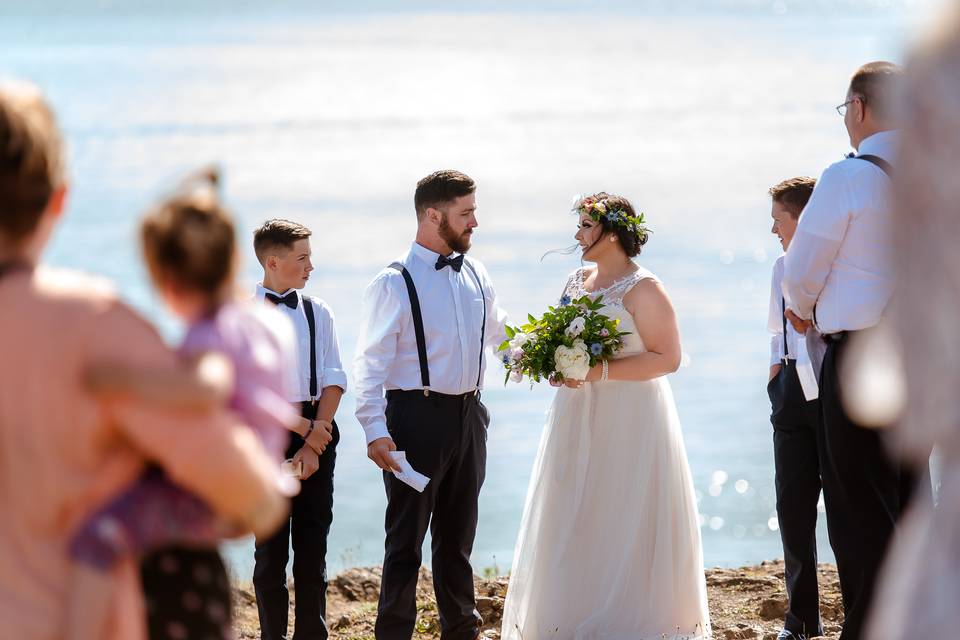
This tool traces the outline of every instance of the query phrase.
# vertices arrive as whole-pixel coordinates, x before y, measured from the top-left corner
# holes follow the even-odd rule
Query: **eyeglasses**
[[[860,96],[855,96],[847,101],[835,107],[838,113],[841,117],[845,116],[848,106],[858,100],[863,104],[865,104],[865,99]]]

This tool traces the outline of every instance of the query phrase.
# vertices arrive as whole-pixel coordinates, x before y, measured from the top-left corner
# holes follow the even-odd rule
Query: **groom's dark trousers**
[[[481,619],[475,607],[473,572],[470,560],[478,519],[478,497],[485,477],[487,429],[490,415],[477,392],[454,396],[431,392],[427,397],[420,391],[387,391],[386,419],[388,431],[399,451],[404,451],[412,467],[431,479],[423,493],[419,493],[389,473],[383,473],[388,502],[385,521],[386,537],[384,566],[375,634],[378,640],[409,640],[413,634],[416,618],[416,589],[419,569],[422,563],[422,546],[429,525],[432,541],[432,569],[443,640],[472,640],[478,635]]]
[[[881,431],[865,428],[854,422],[844,409],[839,372],[854,332],[826,335],[827,345],[821,375],[820,395],[821,407],[820,444],[820,464],[830,541],[836,557],[845,614],[841,640],[860,640],[871,602],[877,577],[896,524],[909,499],[921,499],[920,493],[926,493],[925,499],[930,499],[931,488],[924,473],[917,479],[892,458],[884,447]]]
[[[820,419],[820,408],[818,400],[806,401],[800,382],[795,359],[782,360],[780,372],[768,383],[768,393],[771,401],[775,466],[776,506],[784,554],[788,606],[785,617],[784,628],[796,634],[809,637],[823,635],[819,611],[816,533],[817,509],[821,488],[820,468],[817,442]]]

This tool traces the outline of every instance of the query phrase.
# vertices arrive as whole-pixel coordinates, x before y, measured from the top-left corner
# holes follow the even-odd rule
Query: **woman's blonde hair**
[[[52,196],[65,183],[65,161],[62,137],[51,109],[40,91],[32,85],[23,83],[0,84],[0,234],[6,242],[16,244],[30,235],[35,229]]]

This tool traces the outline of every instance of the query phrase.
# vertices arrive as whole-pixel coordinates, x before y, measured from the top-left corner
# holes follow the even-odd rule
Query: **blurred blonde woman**
[[[218,409],[202,417],[150,406],[138,401],[95,398],[84,390],[82,375],[92,361],[112,361],[132,367],[176,368],[176,359],[149,325],[121,302],[107,284],[81,274],[47,269],[38,265],[44,248],[62,216],[67,193],[63,145],[52,113],[37,89],[21,85],[0,87],[0,354],[0,492],[0,613],[5,637],[50,640],[63,638],[73,621],[68,619],[68,539],[97,506],[113,498],[140,476],[148,461],[164,469],[171,479],[203,499],[221,517],[256,531],[269,531],[285,513],[286,503],[277,490],[271,461],[253,432]],[[129,557],[111,570],[115,583],[105,638],[135,640],[146,637],[147,627],[136,564]],[[210,579],[227,579],[215,549],[210,549]],[[224,611],[218,637],[230,636],[230,611]],[[171,619],[165,636],[186,637]]]
[[[960,159],[960,22],[955,17],[948,29],[927,42],[915,55],[907,71],[907,85],[904,92],[904,135],[896,187],[897,226],[895,239],[899,284],[892,316],[902,360],[906,402],[899,426],[891,433],[901,454],[922,467],[932,446],[939,450],[941,465],[939,500],[936,507],[928,500],[916,503],[908,514],[885,563],[868,630],[870,640],[896,640],[955,637],[960,626],[960,476],[960,282],[960,181],[956,178]]]

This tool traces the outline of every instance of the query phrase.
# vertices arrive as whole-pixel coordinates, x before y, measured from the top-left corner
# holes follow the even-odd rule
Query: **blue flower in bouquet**
[[[590,350],[593,356],[600,356],[603,350],[603,346],[599,343],[592,343],[590,346]]]
[[[505,353],[502,357],[502,361],[504,365],[508,365],[512,363],[511,362],[509,354]]]
[[[570,305],[571,301],[571,297],[567,295],[563,295],[560,300],[560,306],[563,307]]]

